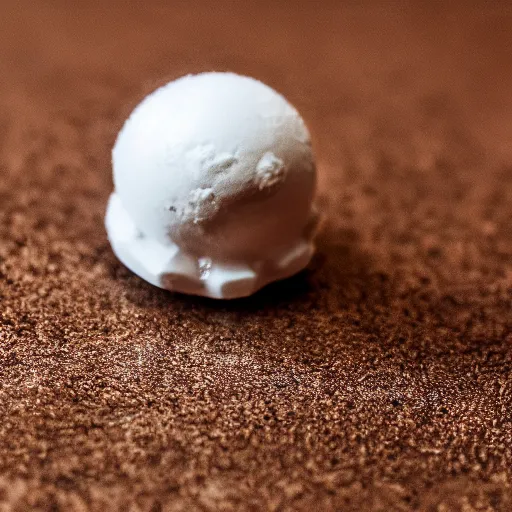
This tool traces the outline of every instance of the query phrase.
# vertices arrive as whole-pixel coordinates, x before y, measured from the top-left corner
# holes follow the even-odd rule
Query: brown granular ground
[[[355,511],[512,511],[512,10],[508,2],[413,3],[369,2],[182,2],[1,0],[0,13],[0,510],[5,511]],[[110,149],[127,114],[149,90],[186,72],[230,70],[258,77],[287,95],[300,108],[311,127],[319,160],[319,197],[326,219],[319,236],[319,253],[307,272],[246,299],[227,303],[175,295],[153,288],[126,270],[112,254],[103,227],[105,204],[111,188]]]

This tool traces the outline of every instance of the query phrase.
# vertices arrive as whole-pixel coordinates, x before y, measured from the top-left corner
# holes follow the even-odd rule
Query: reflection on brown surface
[[[84,2],[3,0],[0,6],[0,331],[0,504],[8,510],[303,510],[392,511],[512,510],[512,235],[512,10],[507,2],[442,4],[264,2],[247,6],[226,2]],[[302,111],[311,128],[320,165],[320,200],[329,218],[319,237],[319,253],[309,272],[269,288],[248,300],[222,303],[174,295],[154,289],[123,268],[111,253],[103,227],[104,207],[111,188],[110,147],[127,114],[149,90],[181,74],[214,69],[253,75],[284,93]]]

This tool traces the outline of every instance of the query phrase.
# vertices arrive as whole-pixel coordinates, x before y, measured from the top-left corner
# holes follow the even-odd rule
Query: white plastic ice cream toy
[[[308,131],[300,115],[281,95],[257,80],[230,73],[205,73],[183,77],[168,84],[151,94],[135,109],[120,132],[113,151],[113,167],[115,190],[109,201],[106,217],[106,228],[114,252],[127,267],[151,284],[174,291],[225,299],[247,296],[269,283],[295,274],[308,264],[315,250],[312,239],[316,220],[313,205],[316,177],[315,163]]]

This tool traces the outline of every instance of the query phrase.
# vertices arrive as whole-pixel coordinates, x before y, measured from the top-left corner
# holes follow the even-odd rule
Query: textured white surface
[[[257,80],[228,73],[206,73],[185,77],[170,83],[151,94],[136,108],[121,130],[113,151],[114,191],[108,205],[106,226],[114,252],[130,269],[152,284],[173,290],[218,298],[233,298],[249,295],[269,282],[292,275],[306,266],[314,251],[311,239],[314,222],[312,203],[315,186],[315,165],[308,131],[299,114],[282,96]]]

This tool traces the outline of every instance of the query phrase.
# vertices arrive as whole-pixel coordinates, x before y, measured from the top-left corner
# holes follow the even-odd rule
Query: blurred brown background
[[[23,1],[1,0],[0,15],[0,510],[86,510],[173,511],[177,510],[512,511],[512,230],[512,7],[510,2],[250,2]],[[257,77],[286,95],[304,115],[312,131],[320,172],[319,199],[327,218],[319,237],[319,252],[309,271],[245,300],[223,303],[175,295],[152,288],[125,269],[112,254],[102,225],[105,203],[111,188],[110,149],[126,116],[142,97],[162,83],[186,73],[225,69]]]

